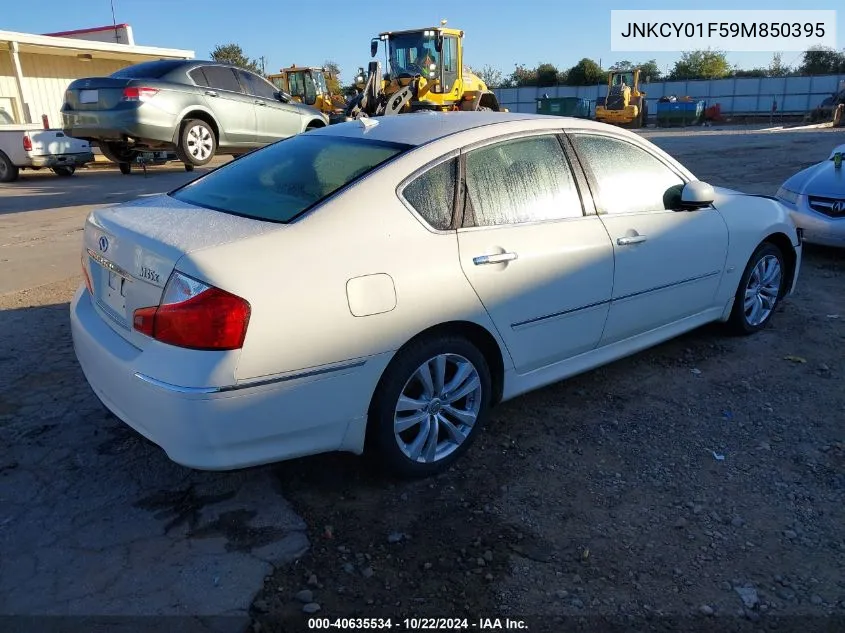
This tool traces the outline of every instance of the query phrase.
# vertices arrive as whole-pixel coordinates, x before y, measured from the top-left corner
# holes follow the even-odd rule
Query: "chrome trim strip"
[[[612,301],[619,301],[668,288],[706,279],[721,274],[721,271],[714,271],[701,275],[684,279],[680,281],[654,287],[641,291],[618,297],[612,299]]]
[[[88,255],[100,265],[109,270],[130,280],[134,279],[131,274],[125,270],[96,253],[89,248],[86,248]]]
[[[538,322],[563,316],[584,310],[591,309],[602,305],[635,297],[645,294],[709,278],[721,274],[721,271],[713,271],[706,274],[689,278],[676,282],[655,287],[607,300],[593,303],[583,306],[517,322],[511,324],[511,329],[517,329],[523,326],[533,324]]]
[[[363,366],[367,361],[362,360],[337,366],[307,371],[255,381],[217,387],[187,387],[176,385],[159,380],[138,372],[133,375],[147,384],[175,393],[199,395],[221,393],[279,383],[351,369]]]

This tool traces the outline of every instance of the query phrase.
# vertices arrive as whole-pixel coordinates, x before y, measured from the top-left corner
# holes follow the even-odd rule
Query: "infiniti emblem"
[[[839,200],[834,202],[833,203],[831,209],[833,213],[840,214],[845,213],[845,201]]]
[[[109,244],[108,240],[105,236],[101,236],[99,239],[99,246],[100,250],[104,253],[108,250]]]

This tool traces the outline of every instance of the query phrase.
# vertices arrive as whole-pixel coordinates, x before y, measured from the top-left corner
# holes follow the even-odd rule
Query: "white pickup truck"
[[[18,179],[19,169],[34,169],[49,168],[59,176],[72,176],[76,168],[94,161],[94,154],[88,142],[66,136],[61,130],[44,129],[36,125],[17,125],[4,110],[0,109],[0,182],[10,182]]]

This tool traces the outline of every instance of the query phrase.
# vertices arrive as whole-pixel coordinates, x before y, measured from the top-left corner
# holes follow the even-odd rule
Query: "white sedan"
[[[833,148],[828,159],[802,170],[785,181],[777,193],[777,197],[790,209],[795,224],[804,231],[805,242],[828,246],[845,248],[845,164],[845,144]]]
[[[801,260],[801,239],[785,208],[775,199],[710,187],[650,142],[619,128],[578,119],[488,112],[406,115],[339,124],[281,141],[236,160],[168,194],[94,211],[85,224],[82,264],[85,280],[71,303],[72,332],[77,357],[94,392],[117,417],[163,448],[175,462],[199,469],[232,469],[327,451],[367,452],[400,476],[424,476],[443,470],[466,450],[497,403],[633,353],[712,321],[723,321],[736,333],[752,333],[767,325],[779,301],[793,291]]]

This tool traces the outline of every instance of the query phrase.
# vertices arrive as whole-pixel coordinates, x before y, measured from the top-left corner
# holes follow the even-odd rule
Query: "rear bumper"
[[[389,357],[372,357],[363,362],[336,371],[303,373],[298,377],[227,390],[185,388],[137,375],[140,358],[145,353],[130,344],[111,329],[94,309],[88,291],[82,285],[71,302],[71,328],[74,350],[89,385],[105,406],[124,422],[162,448],[175,463],[203,470],[230,470],[328,451],[343,450],[360,453],[363,449],[364,420],[373,389]]]
[[[93,111],[62,111],[63,131],[66,135],[76,138],[98,141],[124,142],[129,137],[140,143],[172,144],[175,135],[177,122],[174,117],[159,109],[139,107],[140,108]]]
[[[38,167],[51,168],[63,166],[69,166],[80,167],[90,162],[94,162],[94,155],[91,151],[79,153],[42,156],[35,156],[31,158],[31,163],[33,167]]]

